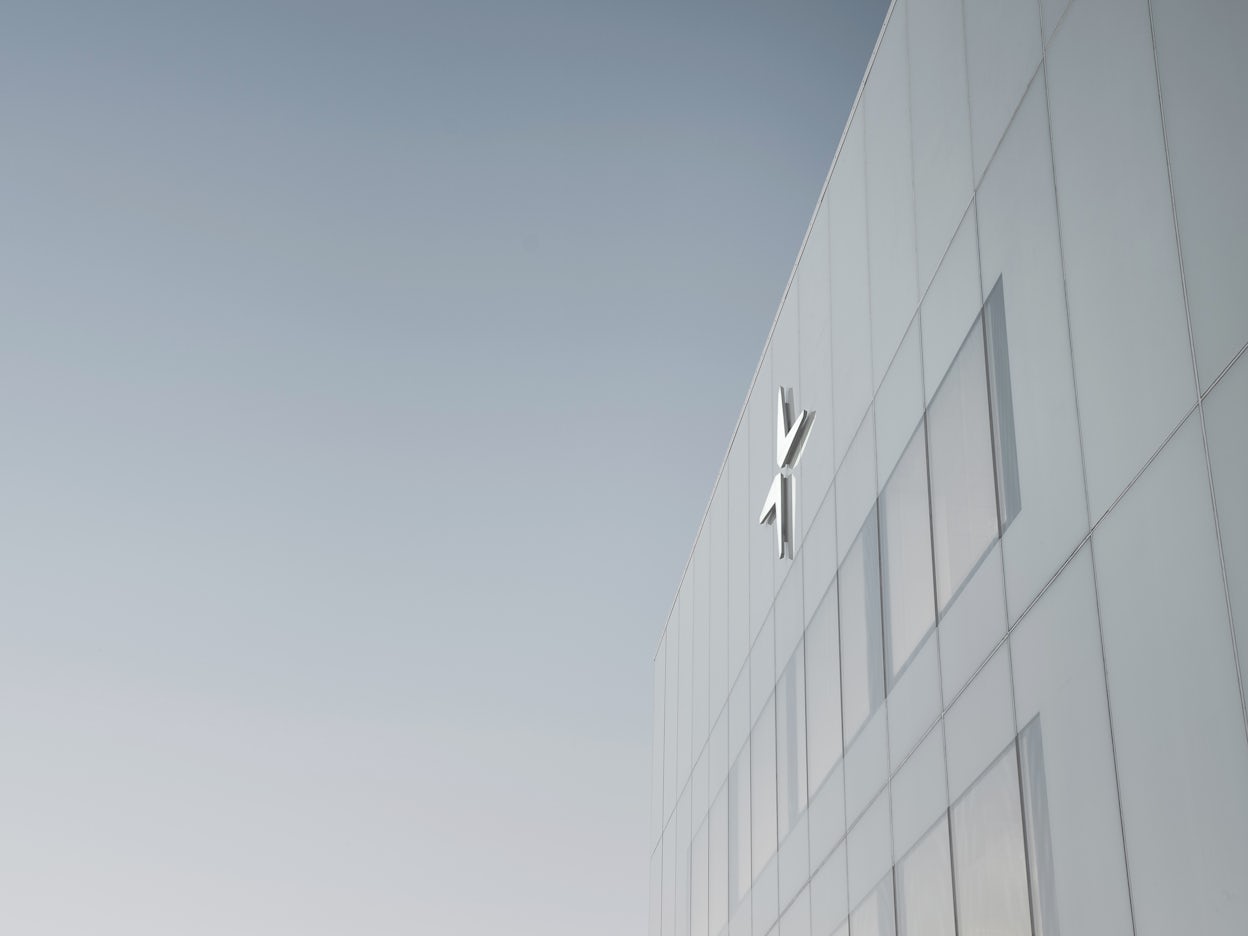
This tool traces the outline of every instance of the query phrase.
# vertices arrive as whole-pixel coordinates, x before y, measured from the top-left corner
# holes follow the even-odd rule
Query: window
[[[777,846],[776,779],[776,742],[775,699],[773,695],[766,704],[751,734],[750,744],[751,764],[751,819],[753,875],[757,876],[774,854]]]
[[[800,643],[786,667],[777,686],[777,703],[776,713],[778,785],[777,789],[778,837],[781,842],[793,827],[806,807],[807,791],[805,688],[805,674],[803,649]]]
[[[885,692],[883,673],[878,536],[876,513],[873,509],[846,558],[838,575],[840,604],[843,732],[846,745],[883,701]]]
[[[728,786],[726,782],[715,798],[709,814],[708,857],[709,884],[708,889],[708,908],[709,930],[711,934],[719,934],[728,921],[728,867],[729,855],[728,832]]]
[[[851,936],[896,936],[893,895],[892,873],[885,876],[870,895],[865,898],[851,914],[849,924]]]
[[[1021,803],[1016,751],[1013,743],[950,811],[956,908],[960,931],[969,934],[992,934],[996,936],[1031,936],[1030,906]]]
[[[955,932],[949,828],[947,817],[943,817],[898,864],[896,870],[897,936],[955,936]]]
[[[924,425],[921,421],[881,495],[879,508],[885,654],[890,688],[935,622],[931,540],[926,449]]]
[[[975,323],[932,402],[927,414],[931,486],[933,541],[938,605],[942,611],[998,534],[997,502],[982,321]]]
[[[1036,717],[1024,728],[1018,739],[1025,833],[1032,900],[1032,911],[1035,936],[1058,936],[1058,921],[1046,785],[1043,760],[1043,748],[1039,717]]]
[[[690,849],[689,865],[691,874],[690,895],[690,936],[709,936],[708,925],[708,822],[703,822],[693,839]]]
[[[730,908],[735,909],[748,892],[751,883],[750,798],[750,746],[748,741],[731,769],[728,784],[728,837],[729,841],[728,860],[729,895]]]
[[[987,357],[991,402],[994,452],[997,470],[997,496],[1001,531],[1005,529],[1021,509],[1018,459],[1016,445],[1002,279],[999,276],[985,304],[983,315],[987,338]]]
[[[837,586],[835,580],[813,615],[805,635],[807,758],[810,790],[816,790],[842,755],[840,678],[837,609]]]

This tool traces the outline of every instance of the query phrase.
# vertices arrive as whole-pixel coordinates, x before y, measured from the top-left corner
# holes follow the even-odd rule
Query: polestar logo
[[[793,509],[792,474],[801,455],[815,417],[814,411],[803,410],[795,420],[792,414],[792,390],[780,387],[778,391],[776,425],[776,455],[778,470],[770,489],[759,520],[760,524],[772,524],[775,528],[777,556],[792,558],[794,554],[793,533]]]

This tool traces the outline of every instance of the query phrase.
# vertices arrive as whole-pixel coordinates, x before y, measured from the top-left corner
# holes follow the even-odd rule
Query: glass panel
[[[1151,3],[1073,3],[1048,52],[1045,65],[1058,210],[1072,352],[1090,511],[1095,522],[1111,505],[1197,401],[1182,279],[1174,230],[1174,210],[1161,123],[1149,10]]]
[[[1044,770],[1043,744],[1039,718],[1035,718],[1025,727],[1019,736],[1019,755],[1021,770],[1025,831],[1035,936],[1058,936],[1059,931],[1048,802]]]
[[[857,110],[847,125],[840,151],[827,184],[830,253],[832,392],[834,427],[835,464],[839,467],[855,436],[871,401],[873,389],[871,366],[871,328],[868,277],[865,171],[864,111]]]
[[[835,580],[812,618],[805,637],[805,677],[809,789],[816,790],[842,755],[840,679],[837,614],[837,592]]]
[[[910,55],[912,99],[910,109],[913,141],[917,240],[920,292],[927,286],[972,196],[971,142],[968,109],[962,7],[960,0],[930,0],[908,5],[908,39]]]
[[[1248,73],[1248,59],[1243,52],[1244,38],[1248,33],[1248,4],[1209,0],[1155,0],[1150,6],[1155,37],[1168,157],[1183,256],[1183,282],[1188,295],[1193,338],[1202,387],[1206,389],[1248,339],[1248,318],[1242,300],[1248,292],[1248,227],[1242,223],[1248,212],[1248,185],[1244,184],[1243,167],[1248,160]]]
[[[650,909],[648,930],[649,936],[661,936],[662,930],[662,856],[663,850],[661,846],[655,848],[650,861]]]
[[[1090,548],[1084,546],[1015,629],[1010,639],[1017,718],[1025,726],[1039,715],[1043,733],[1044,821],[1039,818],[1041,798],[1032,785],[1038,757],[1032,757],[1029,744],[1030,726],[1020,736],[1027,829],[1033,874],[1042,863],[1034,854],[1044,850],[1039,844],[1046,826],[1052,847],[1052,887],[1058,898],[1063,933],[1070,934],[1094,933],[1098,936],[1132,936],[1132,926],[1107,703],[1106,688]],[[1043,936],[1048,936],[1049,921],[1055,917],[1046,910],[1049,898],[1042,889],[1033,893],[1033,900],[1043,912]]]
[[[731,761],[747,740],[751,723],[750,714],[750,675],[748,667],[742,670],[731,691],[728,706],[728,756]]]
[[[681,794],[674,823],[676,830],[676,885],[675,895],[676,905],[675,930],[676,936],[689,936],[690,886],[690,858],[692,838],[690,798],[688,788]]]
[[[671,822],[665,831],[662,848],[663,881],[662,892],[662,936],[676,936],[676,837],[675,822]]]
[[[890,687],[935,622],[930,524],[924,427],[919,423],[880,499],[880,545],[882,574],[885,647]]]
[[[750,836],[750,746],[748,740],[742,752],[731,769],[728,786],[728,837],[729,841],[728,870],[730,908],[734,910],[748,892],[751,883],[750,864],[751,849]]]
[[[943,817],[896,867],[896,884],[897,928],[899,936],[955,936],[949,829],[947,819]]]
[[[751,649],[749,666],[750,680],[750,707],[751,725],[758,719],[767,700],[772,697],[776,680],[774,624],[774,618],[769,615]]]
[[[775,697],[769,699],[751,735],[751,800],[752,856],[754,873],[756,877],[776,851],[777,837],[776,805],[777,799],[776,776],[776,746]]]
[[[1006,528],[1021,508],[1018,456],[1016,447],[1012,388],[1010,373],[1003,289],[1003,281],[999,276],[984,306],[984,318],[988,347],[988,365],[991,400],[994,450],[996,461],[998,492],[998,507],[1002,529]]]
[[[884,691],[878,538],[876,515],[873,509],[838,573],[841,629],[842,705],[845,738],[847,742],[853,738],[871,714],[883,702]]]
[[[917,305],[917,278],[912,161],[909,119],[909,82],[906,43],[905,4],[894,5],[886,28],[878,41],[869,81],[863,86],[861,102],[865,119],[868,263],[870,290],[872,371],[877,388],[907,328]]]
[[[982,326],[978,321],[955,359],[928,412],[932,508],[937,597],[942,611],[998,533],[995,484]]]
[[[1244,717],[1233,652],[1199,414],[1192,414],[1097,529],[1092,540],[1122,819],[1135,925],[1139,933],[1240,933],[1248,916],[1248,749],[1244,742]],[[1227,565],[1232,581],[1243,577],[1243,569]],[[1244,437],[1244,413],[1239,412],[1238,432]]]
[[[964,8],[973,157],[976,180],[982,174],[1041,60],[1041,35],[1038,5],[1028,0],[964,0]]]
[[[957,914],[960,932],[969,936],[1031,936],[1027,876],[1016,753],[1012,745],[951,810],[952,835]]]
[[[800,644],[788,663],[777,687],[777,754],[778,776],[778,837],[782,842],[806,807],[807,798],[806,728],[805,705],[805,675],[803,650]]]
[[[726,782],[714,800],[709,815],[708,854],[708,909],[709,931],[712,936],[717,936],[728,921],[728,865],[729,861],[728,816],[729,796]]]
[[[695,835],[691,846],[689,862],[691,875],[690,896],[690,936],[708,936],[708,892],[709,880],[708,857],[708,823],[704,821]]]
[[[892,877],[891,873],[884,877],[874,890],[851,914],[849,923],[851,936],[896,936]]]
[[[1010,396],[1019,490],[1025,491],[1026,509],[1013,516],[1008,507],[1003,515],[1006,594],[1015,617],[1028,607],[1089,528],[1064,289],[1044,84],[1038,80],[1025,97],[981,185],[976,199],[985,295],[990,296],[999,277],[1009,287],[1008,307],[989,301],[987,312],[991,358],[996,361],[999,336],[1003,336],[1008,349]],[[1009,330],[996,327],[998,309]],[[1002,401],[997,410],[1003,414],[1008,410]],[[993,378],[999,389],[1005,382]],[[1009,471],[1003,460],[998,467]]]

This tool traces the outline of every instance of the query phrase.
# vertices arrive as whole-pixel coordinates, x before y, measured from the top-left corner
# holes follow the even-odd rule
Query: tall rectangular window
[[[835,579],[811,619],[805,635],[807,758],[810,791],[816,790],[842,755],[842,736],[839,649],[839,632],[837,616],[837,587]]]
[[[1000,527],[1003,532],[1021,508],[1021,495],[1013,409],[1003,288],[1003,281],[999,276],[984,306],[983,315],[987,341],[987,357],[991,402],[994,451],[997,471],[997,493]]]
[[[885,646],[888,686],[892,685],[935,622],[935,612],[926,448],[924,425],[921,421],[880,497],[880,538]]]
[[[751,734],[750,746],[751,760],[751,824],[753,873],[756,877],[775,853],[777,844],[776,738],[775,701],[774,695],[766,704]]]
[[[724,783],[712,804],[709,815],[708,850],[708,916],[710,936],[717,936],[728,922],[728,869],[729,855],[728,826],[728,784]]]
[[[777,788],[778,840],[783,841],[807,805],[806,725],[805,704],[805,676],[803,646],[800,642],[786,667],[777,686],[777,705],[776,712],[778,784]]]
[[[890,871],[880,882],[872,892],[851,913],[849,924],[851,936],[896,936],[892,875]]]
[[[933,538],[938,606],[943,610],[998,534],[997,494],[991,433],[982,321],[978,321],[963,344],[930,406],[927,415],[929,445]]]
[[[947,817],[943,817],[896,866],[896,895],[898,936],[955,936],[953,893],[949,828]]]
[[[959,932],[1000,936],[1031,936],[1030,906],[1016,747],[1012,744],[950,810],[956,907]]]
[[[1021,732],[1018,739],[1019,760],[1022,785],[1024,824],[1030,882],[1033,921],[1035,936],[1058,936],[1059,932],[1052,849],[1040,719],[1036,716]]]
[[[730,771],[729,779],[728,836],[729,840],[728,863],[729,893],[730,910],[734,910],[748,892],[752,882],[751,869],[750,788],[750,745],[748,741]]]
[[[691,875],[690,894],[690,936],[710,936],[708,928],[708,889],[709,883],[708,854],[708,824],[705,820],[695,834],[691,845],[689,862]]]
[[[885,693],[882,643],[880,582],[877,515],[873,509],[838,573],[840,612],[843,735],[847,746],[871,714],[882,704]]]

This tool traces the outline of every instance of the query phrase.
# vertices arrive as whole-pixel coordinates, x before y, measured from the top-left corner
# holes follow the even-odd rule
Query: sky
[[[29,935],[641,934],[647,923],[652,656],[737,416],[886,10],[883,0],[415,2],[18,0],[0,8],[0,906],[4,931]]]

